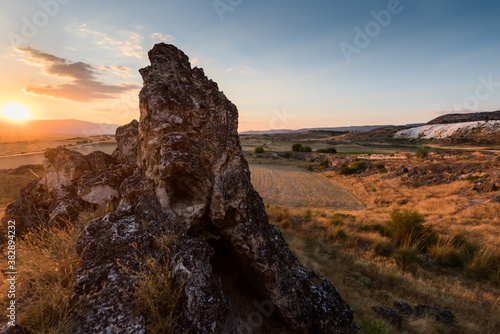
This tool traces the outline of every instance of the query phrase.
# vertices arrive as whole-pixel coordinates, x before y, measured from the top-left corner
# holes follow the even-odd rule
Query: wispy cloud
[[[97,29],[86,24],[74,24],[67,28],[69,31],[78,36],[88,38],[95,44],[105,49],[110,50],[116,49],[123,55],[140,59],[147,55],[146,48],[144,47],[145,37],[138,33],[133,31],[116,31],[105,33],[105,29]],[[147,44],[163,42],[172,42],[176,39],[173,36],[156,32],[149,36],[150,41],[146,38]],[[139,25],[138,29],[143,29]]]
[[[154,43],[165,42],[172,42],[176,39],[173,36],[169,35],[165,35],[161,33],[153,33],[150,37]]]
[[[69,29],[79,35],[86,37],[90,37],[94,43],[105,49],[111,49],[116,48],[120,50],[123,55],[131,57],[141,58],[145,56],[146,52],[144,51],[143,42],[144,37],[135,32],[129,31],[117,31],[114,36],[104,33],[90,27],[86,24],[82,24],[77,26],[71,26]]]
[[[199,63],[199,59],[195,58],[194,58],[190,61],[191,65],[195,65],[198,61]]]
[[[69,82],[51,85],[43,85],[28,87],[24,90],[26,94],[40,95],[49,97],[66,99],[78,102],[90,102],[101,100],[112,99],[119,95],[140,87],[137,83],[129,83],[117,85],[107,84],[97,79],[99,75],[107,72],[121,76],[128,76],[130,68],[116,65],[112,66],[97,66],[81,62],[74,62],[28,47],[17,47],[16,50],[24,55],[23,60],[30,64],[42,67],[44,74],[54,77],[68,79]]]

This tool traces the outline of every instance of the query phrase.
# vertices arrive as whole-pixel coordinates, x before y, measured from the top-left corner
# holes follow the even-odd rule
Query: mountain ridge
[[[24,133],[31,135],[29,136],[46,135],[79,135],[86,136],[101,135],[114,134],[119,126],[120,125],[104,123],[97,123],[74,119],[57,119],[53,120],[31,120],[20,123],[0,120],[0,126],[2,129],[2,135],[10,135]]]

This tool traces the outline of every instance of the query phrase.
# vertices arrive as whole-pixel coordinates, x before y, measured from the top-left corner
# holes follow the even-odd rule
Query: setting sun
[[[5,104],[2,108],[2,115],[6,118],[13,120],[19,121],[26,120],[29,118],[30,114],[29,109],[24,106],[20,104],[16,103],[7,103],[9,104]]]

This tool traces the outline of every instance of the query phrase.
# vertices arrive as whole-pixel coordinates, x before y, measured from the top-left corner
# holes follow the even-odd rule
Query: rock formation
[[[242,155],[237,130],[238,110],[219,89],[216,83],[206,77],[202,69],[191,68],[187,55],[172,45],[158,44],[149,52],[150,66],[140,70],[144,83],[140,96],[140,119],[117,129],[118,147],[111,157],[102,153],[85,156],[63,149],[50,150],[46,156],[46,176],[28,186],[19,200],[7,209],[7,217],[15,216],[27,227],[32,226],[34,213],[43,211],[41,217],[56,223],[63,213],[75,214],[86,205],[104,205],[110,201],[117,210],[103,217],[92,220],[82,232],[78,244],[82,262],[74,286],[75,298],[85,299],[74,333],[146,333],[149,319],[135,310],[131,295],[138,278],[133,273],[143,268],[145,255],[170,266],[173,283],[180,289],[180,297],[172,315],[176,333],[352,333],[359,331],[353,320],[353,312],[343,300],[331,282],[302,266],[286,244],[279,230],[269,223],[262,200],[251,184],[249,168]],[[37,208],[32,208],[32,203],[39,203]]]

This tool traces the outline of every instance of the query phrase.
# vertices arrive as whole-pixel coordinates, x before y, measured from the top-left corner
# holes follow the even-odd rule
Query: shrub
[[[387,233],[386,228],[384,225],[377,223],[371,223],[373,224],[369,224],[363,225],[364,224],[358,225],[358,231],[365,231],[374,232],[378,232],[382,235],[386,235]]]
[[[293,144],[291,147],[292,151],[295,152],[299,152],[301,147],[303,146],[300,144]]]
[[[365,320],[360,321],[360,326],[363,331],[367,334],[386,334],[390,333],[391,327],[388,323],[381,319],[375,319],[369,322]]]
[[[327,159],[325,159],[321,161],[319,165],[320,168],[327,168],[329,165],[329,160]]]
[[[348,236],[347,233],[343,227],[339,226],[337,227],[336,227],[333,234],[335,238],[339,239],[343,241],[347,240]]]
[[[345,166],[341,167],[341,168],[339,172],[340,175],[350,175],[355,173],[355,170],[352,169],[346,166]]]
[[[476,252],[472,258],[468,261],[465,267],[465,271],[467,275],[473,278],[480,279],[489,279],[493,281],[497,281],[499,277],[500,271],[500,259],[491,252],[487,247],[483,247],[480,251]]]
[[[299,148],[299,152],[312,152],[312,148],[308,146],[302,146]]]
[[[424,147],[419,149],[418,149],[415,154],[417,158],[422,159],[424,159],[428,154],[428,149]]]
[[[366,164],[362,161],[360,160],[356,160],[351,163],[351,167],[349,167],[355,171],[358,171],[362,170],[366,168]]]
[[[419,264],[421,263],[421,259],[419,257],[419,253],[420,255],[418,248],[412,245],[403,245],[398,248],[396,252],[391,256],[395,260],[397,264],[403,266],[403,267],[407,267],[413,264]]]
[[[337,152],[337,150],[333,147],[327,147],[329,148],[321,149],[316,150],[317,153],[331,153],[336,154]]]
[[[264,153],[264,148],[262,147],[257,147],[254,149],[254,153],[261,154],[259,153]]]
[[[424,217],[417,211],[406,210],[402,211],[395,209],[391,212],[389,221],[387,224],[387,230],[390,236],[400,243],[406,242],[410,245],[418,244],[421,249],[423,250],[437,241],[437,233],[430,227],[425,227],[423,224],[425,221]]]
[[[446,240],[441,240],[434,245],[429,248],[428,252],[429,256],[435,260],[437,264],[447,267],[463,267],[467,260],[467,256],[462,248],[458,248],[453,245],[451,239]]]
[[[286,159],[289,159],[291,156],[290,152],[286,152],[283,157]]]
[[[466,236],[464,232],[460,232],[456,234],[455,234],[451,240],[450,242],[453,247],[462,249],[464,253],[468,255],[472,255],[476,252],[478,251],[478,247],[468,241]]]
[[[390,256],[393,252],[393,246],[388,242],[387,242],[379,240],[373,243],[372,246],[373,251],[378,255],[386,257]]]

